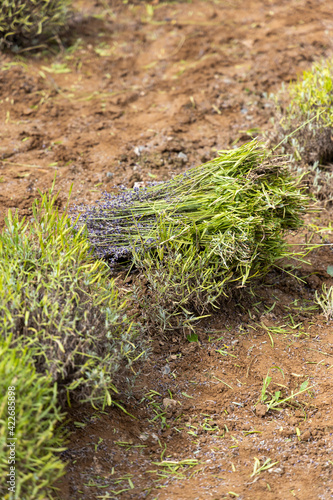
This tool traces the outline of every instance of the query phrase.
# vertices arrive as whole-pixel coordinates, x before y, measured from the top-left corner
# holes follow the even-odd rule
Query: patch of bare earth
[[[217,151],[248,140],[253,130],[269,128],[273,109],[265,95],[294,79],[315,60],[332,56],[333,3],[318,0],[240,1],[193,2],[189,3],[137,3],[76,1],[76,7],[84,14],[73,29],[77,44],[52,55],[0,55],[0,198],[1,224],[8,208],[17,209],[21,215],[29,215],[33,198],[50,187],[55,174],[61,204],[66,200],[70,185],[74,183],[72,202],[90,203],[100,198],[100,192],[119,185],[163,179],[215,156]],[[199,342],[188,343],[175,332],[167,338],[154,339],[150,361],[143,366],[130,396],[121,402],[133,418],[114,406],[101,412],[82,406],[71,409],[69,426],[73,432],[63,458],[68,461],[68,473],[58,485],[61,500],[125,499],[198,500],[231,498],[254,499],[328,499],[332,497],[332,401],[333,345],[332,327],[314,306],[314,291],[333,281],[326,271],[333,259],[329,246],[310,254],[311,266],[302,265],[298,273],[304,282],[274,269],[263,283],[223,304],[220,311],[197,326]],[[308,379],[312,388],[297,397],[297,403],[277,411],[258,404],[267,371],[272,378],[269,391],[287,397]],[[328,209],[315,224],[328,224],[332,214]],[[293,241],[301,244],[310,233],[306,227]]]

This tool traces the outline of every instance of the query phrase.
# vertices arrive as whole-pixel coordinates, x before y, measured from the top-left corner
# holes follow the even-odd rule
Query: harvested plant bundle
[[[98,257],[106,257],[114,266],[120,259],[129,261],[134,253],[137,266],[141,255],[155,253],[156,260],[163,261],[169,252],[176,248],[181,259],[204,255],[205,267],[214,267],[214,280],[218,279],[221,290],[231,280],[243,285],[249,278],[262,274],[278,259],[288,255],[288,248],[283,239],[284,231],[299,229],[302,223],[301,216],[308,204],[308,200],[295,180],[290,176],[282,158],[274,157],[267,153],[263,144],[255,140],[234,150],[223,152],[214,160],[176,176],[172,179],[146,188],[127,190],[118,195],[105,194],[103,199],[94,207],[75,207],[77,229],[86,224],[90,240]]]

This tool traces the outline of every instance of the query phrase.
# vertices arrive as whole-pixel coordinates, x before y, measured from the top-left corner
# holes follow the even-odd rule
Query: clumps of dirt
[[[145,141],[141,141],[136,145],[132,144],[127,146],[125,152],[116,157],[114,165],[115,172],[105,172],[105,183],[107,183],[107,190],[114,186],[116,180],[118,186],[122,184],[129,188],[146,186],[151,182],[168,180],[171,177],[187,169],[195,166],[198,158],[202,164],[216,157],[217,147],[216,139],[212,138],[208,139],[198,139],[194,140],[183,138],[178,135],[179,130],[177,126],[170,129],[163,130],[158,137],[151,138]]]
[[[217,498],[232,498],[229,492],[234,492],[241,498],[266,499],[287,498],[291,491],[306,492],[307,499],[330,498],[331,468],[325,452],[333,449],[331,413],[329,409],[331,356],[333,347],[333,338],[330,325],[325,322],[314,300],[314,287],[323,282],[333,285],[333,278],[325,271],[332,258],[330,248],[323,247],[310,254],[310,263],[297,271],[298,279],[280,270],[272,270],[262,282],[258,281],[255,287],[255,299],[248,289],[240,290],[214,316],[202,320],[195,328],[197,341],[188,342],[175,331],[167,338],[153,339],[151,357],[143,367],[130,395],[119,400],[123,409],[109,408],[103,413],[86,408],[82,417],[82,408],[72,408],[70,422],[71,435],[69,447],[63,456],[69,462],[67,475],[60,483],[63,498],[89,500],[102,492],[128,499],[143,498],[182,499],[207,498],[207,490]],[[264,382],[269,373],[272,380],[265,393],[270,399],[280,390],[282,399],[298,392],[302,384],[309,379],[308,389],[274,411],[262,402]]]
[[[10,60],[7,56],[8,68],[6,68],[6,59],[5,62],[5,69],[3,66],[0,75],[0,89],[2,98],[4,99],[8,98],[13,99],[19,99],[24,97],[26,100],[25,104],[29,104],[35,101],[30,101],[32,99],[36,100],[37,97],[35,93],[42,91],[41,78],[36,76],[28,75],[22,66],[13,66],[11,69]],[[13,80],[19,83],[13,87]]]
[[[71,424],[72,435],[69,449],[65,454],[70,464],[68,476],[61,484],[64,497],[91,499],[102,489],[110,494],[123,488],[122,498],[154,498],[158,494],[162,499],[179,498],[183,499],[206,498],[207,489],[218,498],[229,498],[228,491],[251,498],[287,498],[292,489],[302,491],[307,488],[307,498],[327,498],[331,482],[330,468],[325,456],[318,454],[320,445],[332,450],[331,424],[327,404],[313,401],[318,397],[318,386],[278,412],[264,410],[260,415],[256,404],[260,398],[263,381],[269,368],[277,390],[284,386],[289,395],[308,377],[317,384],[325,379],[325,365],[318,371],[316,364],[324,356],[317,351],[319,346],[317,333],[313,331],[309,338],[306,323],[293,332],[291,323],[284,333],[280,315],[273,315],[270,320],[273,329],[281,326],[281,332],[274,335],[274,349],[270,344],[268,335],[253,321],[244,323],[240,305],[235,304],[234,313],[204,321],[197,330],[200,341],[187,344],[176,339],[155,341],[153,357],[138,380],[131,396],[120,403],[136,420],[114,408],[108,409],[105,414],[88,411],[83,419],[78,409],[72,411],[71,420],[79,420],[77,429]],[[329,328],[322,327],[319,350],[331,349],[332,339]],[[281,299],[286,304],[296,301],[295,296],[282,292]],[[309,360],[314,364],[304,364],[304,348],[309,349]],[[265,309],[271,306],[273,299],[268,298],[259,307]],[[300,332],[303,328],[307,335],[300,341]],[[321,474],[321,482],[317,482],[318,470]],[[252,307],[251,313],[256,314],[256,306]],[[304,469],[309,470],[305,480]],[[79,428],[80,421],[85,430]],[[266,463],[266,469],[259,470]]]

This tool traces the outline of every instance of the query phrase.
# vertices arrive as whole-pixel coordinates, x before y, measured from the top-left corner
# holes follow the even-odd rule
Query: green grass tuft
[[[333,288],[332,286],[328,288],[327,288],[326,284],[322,284],[322,292],[320,295],[317,290],[315,293],[315,297],[316,303],[320,306],[327,321],[329,321],[333,319]]]
[[[17,47],[35,45],[42,39],[57,35],[63,31],[67,24],[70,11],[71,0],[2,0],[0,11],[0,47],[12,46]]]

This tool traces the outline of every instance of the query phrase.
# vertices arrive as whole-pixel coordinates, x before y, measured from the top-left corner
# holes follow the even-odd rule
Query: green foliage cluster
[[[321,63],[317,63],[313,65],[311,70],[303,72],[303,77],[289,87],[291,102],[287,110],[291,117],[296,116],[299,112],[307,119],[309,119],[321,113],[324,112],[320,117],[322,121],[322,125],[329,126],[333,126],[333,61],[326,61]]]
[[[275,391],[274,394],[268,390],[273,378],[269,375],[270,369],[263,381],[263,385],[261,393],[261,397],[255,406],[260,403],[266,405],[268,411],[273,410],[277,411],[281,411],[285,406],[301,406],[301,404],[295,400],[295,397],[305,393],[309,391],[314,387],[309,385],[309,379],[304,381],[296,392],[292,391],[290,396],[283,396],[281,390]],[[282,369],[276,366],[276,367],[282,374],[284,379],[284,373]]]
[[[14,44],[18,46],[30,45],[35,43],[42,38],[54,36],[64,30],[68,21],[70,10],[71,0],[2,0],[0,11],[0,46],[10,46]]]
[[[296,83],[291,83],[287,89],[283,88],[274,98],[276,105],[277,120],[278,124],[273,134],[272,142],[277,143],[283,141],[282,152],[289,153],[294,169],[300,172],[309,171],[308,180],[309,186],[316,196],[320,199],[332,202],[333,180],[331,169],[325,165],[333,163],[333,61],[329,60],[313,64],[311,70],[304,72],[302,77]]]
[[[18,350],[10,348],[10,338],[7,342],[2,339],[0,343],[0,388],[1,394],[0,415],[0,497],[4,500],[46,500],[46,490],[63,474],[64,465],[54,453],[62,450],[58,424],[62,418],[57,401],[57,390],[50,376],[42,376],[37,373],[28,350]],[[9,473],[13,471],[10,467],[15,467],[15,488],[10,490],[13,486],[10,482]],[[10,439],[9,431],[15,424],[13,434],[16,439]]]
[[[54,382],[58,384],[59,395],[63,399],[74,391],[73,395],[82,401],[89,401],[93,404],[111,404],[111,391],[118,392],[113,381],[114,374],[124,365],[124,360],[130,365],[137,354],[132,340],[137,332],[126,312],[126,301],[119,299],[114,280],[109,277],[108,267],[100,260],[93,260],[89,251],[89,242],[81,231],[74,235],[67,214],[59,215],[56,205],[56,196],[52,196],[51,192],[42,196],[41,201],[35,201],[33,207],[33,217],[30,221],[20,220],[10,212],[6,220],[6,228],[0,238],[0,337],[10,340],[11,348],[32,350],[37,371],[42,374],[50,373]]]

